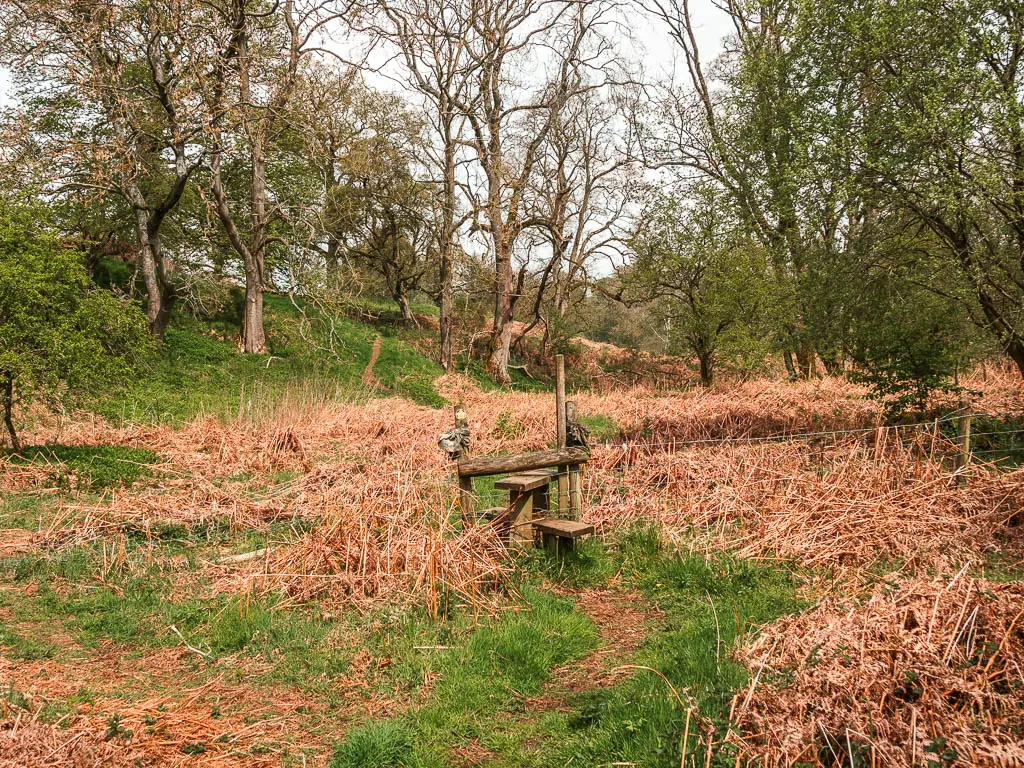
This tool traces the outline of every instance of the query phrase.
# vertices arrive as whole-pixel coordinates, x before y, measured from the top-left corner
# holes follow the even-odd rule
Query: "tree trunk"
[[[449,247],[449,254],[442,254],[440,269],[439,325],[440,363],[443,369],[447,372],[453,371],[453,360],[454,342],[452,266]]]
[[[403,322],[408,325],[419,328],[419,324],[413,312],[407,295],[403,290],[398,290],[393,293],[393,297],[400,309]]]
[[[796,356],[801,378],[810,379],[814,373],[815,353],[813,347],[807,344],[798,344],[796,351]]]
[[[713,352],[702,350],[698,354],[701,382],[704,387],[709,387],[713,384],[714,374],[714,356]]]
[[[135,207],[135,225],[140,248],[139,255],[139,268],[146,290],[146,313],[150,333],[156,340],[163,341],[170,318],[176,293],[170,286],[166,277],[166,268],[163,264],[158,237],[150,233],[151,226],[148,212],[140,207]]]
[[[264,294],[262,279],[262,268],[247,265],[245,272],[245,299],[242,330],[243,352],[247,354],[259,354],[265,351],[266,344],[263,320]]]
[[[783,353],[783,359],[788,375],[792,380],[796,380],[798,377],[796,368],[794,362],[792,351],[787,349]]]
[[[450,119],[444,126],[444,146],[443,216],[441,222],[439,280],[440,284],[439,301],[439,329],[440,363],[446,372],[453,371],[453,352],[454,348],[453,329],[453,284],[454,280],[453,259],[454,222],[456,203],[455,154],[455,144],[452,135],[452,127]]]
[[[328,233],[327,238],[326,261],[326,273],[328,285],[332,289],[340,288],[340,279],[339,238],[332,233]],[[325,183],[324,187],[325,199],[329,199],[337,184],[337,177],[335,165],[337,151],[332,135],[329,141],[329,159],[326,164],[324,173]]]
[[[506,385],[512,383],[508,368],[510,357],[510,347],[512,331],[511,316],[512,300],[512,274],[511,253],[503,232],[495,233],[495,243],[496,247],[494,325],[490,344],[489,371],[499,384]]]
[[[326,273],[328,280],[328,284],[331,289],[337,289],[340,285],[340,259],[338,254],[339,248],[339,241],[337,237],[330,235],[328,237],[326,255]]]
[[[3,400],[3,413],[4,423],[9,434],[14,452],[17,453],[21,451],[23,447],[15,429],[13,421],[14,391],[14,379],[12,374],[7,373],[4,378],[2,398]]]
[[[265,352],[266,347],[263,321],[264,291],[264,273],[267,227],[267,127],[261,120],[248,131],[250,147],[251,167],[250,196],[250,234],[247,252],[244,256],[246,298],[242,332],[243,336],[243,351],[247,354],[259,354]],[[248,36],[243,33],[240,37],[238,52],[240,79],[240,94],[244,103],[250,103],[249,62]]]

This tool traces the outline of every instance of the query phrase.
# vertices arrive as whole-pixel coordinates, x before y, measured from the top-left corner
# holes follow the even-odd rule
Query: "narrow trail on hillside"
[[[578,607],[595,623],[599,634],[599,645],[582,658],[552,670],[548,683],[538,696],[520,700],[521,709],[516,720],[506,725],[506,730],[514,732],[518,724],[530,722],[537,714],[547,712],[573,712],[575,705],[573,698],[583,691],[612,685],[629,675],[632,671],[619,668],[631,661],[635,652],[658,623],[662,613],[639,594],[608,587],[572,591],[555,587],[551,590],[560,595],[575,597]],[[495,762],[496,755],[475,738],[452,749],[453,765],[462,768],[481,768],[505,763]]]
[[[368,363],[362,375],[362,381],[363,385],[369,388],[378,388],[380,384],[374,373],[374,366],[380,355],[382,344],[382,338],[379,334],[375,339],[370,358]]]
[[[659,611],[637,593],[603,587],[584,590],[576,594],[577,605],[597,625],[601,644],[582,659],[553,670],[550,684],[541,695],[527,701],[527,713],[551,711],[571,711],[573,695],[589,689],[611,685],[631,673],[618,667],[630,661],[661,615]]]
[[[529,722],[537,714],[547,712],[572,712],[575,706],[573,698],[583,691],[612,685],[632,673],[621,666],[632,661],[635,652],[658,623],[662,613],[639,594],[602,586],[575,592],[556,588],[551,591],[576,598],[578,608],[588,615],[597,627],[601,643],[583,658],[552,670],[549,683],[539,695],[522,701],[523,708],[517,722]],[[495,755],[475,739],[453,749],[454,765],[464,768],[473,768],[501,764],[494,763]],[[507,727],[514,731],[517,724],[511,722]]]

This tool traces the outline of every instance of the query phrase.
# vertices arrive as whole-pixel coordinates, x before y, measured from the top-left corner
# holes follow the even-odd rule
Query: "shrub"
[[[0,199],[0,398],[5,426],[16,451],[22,448],[14,424],[15,407],[37,399],[65,405],[76,397],[95,392],[118,376],[124,379],[150,344],[145,318],[139,308],[96,287],[88,277],[80,253],[63,245],[55,232],[46,226],[46,213],[35,206],[19,205]]]

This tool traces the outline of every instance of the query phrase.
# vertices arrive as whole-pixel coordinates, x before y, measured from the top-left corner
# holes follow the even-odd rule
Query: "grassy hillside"
[[[376,324],[340,317],[328,319],[333,331],[333,345],[327,342],[326,324],[317,322],[302,328],[301,315],[284,296],[266,296],[267,354],[242,356],[237,349],[238,327],[230,322],[204,322],[182,315],[167,332],[165,348],[154,357],[134,381],[127,382],[123,390],[95,405],[96,410],[111,419],[133,421],[179,421],[203,414],[230,417],[255,415],[287,397],[307,399],[400,395],[423,404],[438,406],[445,404],[431,382],[444,371],[395,331],[385,315]],[[367,388],[361,378],[370,360],[374,342],[379,336],[382,349],[373,370],[379,386]]]

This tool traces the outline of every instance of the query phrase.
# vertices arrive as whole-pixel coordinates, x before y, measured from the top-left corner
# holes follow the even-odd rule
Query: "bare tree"
[[[461,106],[472,130],[471,142],[483,181],[474,199],[478,227],[489,235],[495,262],[494,323],[489,346],[488,369],[497,380],[507,384],[514,306],[523,282],[522,275],[514,282],[513,255],[518,238],[530,224],[525,204],[532,176],[541,158],[541,151],[566,101],[597,86],[578,76],[581,68],[600,69],[610,54],[606,45],[587,46],[595,27],[609,7],[602,3],[562,3],[551,0],[481,0],[472,37],[467,46],[470,56],[477,64],[471,101]],[[524,57],[536,60],[545,52],[550,62],[549,71],[540,88],[531,90],[515,80]]]
[[[478,64],[467,53],[465,42],[473,34],[474,4],[455,0],[384,0],[379,4],[386,23],[378,31],[397,46],[408,75],[408,84],[422,96],[429,108],[424,112],[436,140],[436,146],[424,156],[437,181],[438,198],[435,231],[438,255],[438,288],[440,363],[447,372],[453,368],[453,305],[455,257],[459,232],[465,220],[459,218],[457,174],[463,142],[463,125],[465,121],[460,109],[469,102],[469,93]]]
[[[246,291],[242,327],[242,351],[257,354],[265,350],[263,314],[267,254],[270,246],[283,240],[271,231],[271,222],[279,212],[268,186],[268,156],[276,140],[289,128],[288,107],[296,91],[300,62],[315,46],[316,36],[325,24],[339,17],[320,2],[301,4],[293,0],[284,0],[269,7],[257,0],[224,0],[223,4],[210,3],[210,32],[218,50],[213,65],[207,97],[212,118],[209,130],[212,207],[223,227],[229,242],[242,260]],[[243,163],[247,169],[246,197],[236,196],[225,182],[224,167],[226,159]]]
[[[590,270],[601,255],[612,258],[621,252],[629,235],[636,186],[634,136],[626,127],[625,117],[618,105],[620,97],[611,88],[583,92],[566,103],[546,141],[536,176],[535,210],[533,218],[550,250],[550,257],[542,272],[534,303],[533,318],[524,335],[538,322],[544,322],[546,337],[549,325],[541,316],[546,289],[554,287],[554,310],[562,320],[567,316],[573,291],[586,290]]]

